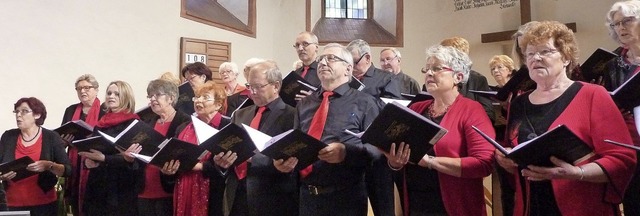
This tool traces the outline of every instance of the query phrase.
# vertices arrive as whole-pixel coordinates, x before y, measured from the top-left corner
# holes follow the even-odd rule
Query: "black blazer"
[[[399,81],[392,74],[377,68],[372,64],[361,80],[365,87],[362,91],[363,92],[373,96],[376,98],[384,97],[387,98],[402,99]]]
[[[297,183],[298,177],[298,172],[286,173],[280,173],[273,165],[272,159],[261,154],[257,154],[252,157],[251,162],[248,167],[246,180],[246,201],[236,199],[236,191],[241,183],[238,179],[234,169],[229,169],[225,194],[225,204],[224,208],[225,215],[234,214],[231,211],[235,201],[243,202],[247,202],[249,215],[298,215],[298,194],[299,188]],[[269,112],[264,114],[260,122],[259,130],[264,133],[270,136],[276,136],[293,128],[294,123],[295,108],[284,103],[281,98],[278,98],[267,105]],[[253,119],[259,107],[252,105],[236,112],[232,118],[232,123],[249,125]]]
[[[460,93],[467,98],[471,99],[480,103],[483,107],[485,111],[490,119],[492,123],[495,122],[495,115],[492,104],[491,99],[487,98],[469,91],[469,90],[492,91],[488,84],[487,78],[481,74],[473,70],[471,70],[469,74],[469,78],[467,82],[462,84],[461,88],[458,89]]]
[[[177,110],[175,116],[172,120],[166,135],[167,138],[175,137],[177,135],[176,131],[179,126],[189,122],[191,122],[191,117],[185,113]],[[144,166],[137,170],[137,174],[136,174],[138,178],[136,182],[136,190],[137,194],[141,193],[144,189],[145,185],[145,180],[146,170]],[[161,181],[162,186],[164,191],[168,193],[172,193],[174,188],[174,184],[167,182]],[[149,119],[145,122],[153,127],[159,118],[156,114],[153,119]],[[145,164],[139,160],[138,163]],[[162,176],[162,173],[159,174]]]
[[[72,172],[69,160],[64,150],[62,140],[59,134],[53,131],[43,128],[42,129],[42,148],[40,158],[40,160],[45,160],[52,161],[56,163],[64,165],[65,170],[63,176],[70,176],[71,172]],[[20,129],[10,129],[12,130],[5,131],[0,139],[0,162],[3,163],[15,160],[15,151],[18,137],[20,133]],[[53,189],[57,182],[57,177],[49,171],[38,174],[38,185],[44,192],[48,192],[49,190]],[[9,187],[8,182],[4,182],[4,187]]]

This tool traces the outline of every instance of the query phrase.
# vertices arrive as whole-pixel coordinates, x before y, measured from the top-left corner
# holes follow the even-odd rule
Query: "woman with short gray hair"
[[[225,92],[227,96],[230,96],[236,93],[241,92],[246,89],[243,85],[239,85],[237,81],[237,77],[239,74],[238,67],[236,63],[232,62],[223,62],[219,67],[219,73],[221,78],[225,85],[224,86]]]

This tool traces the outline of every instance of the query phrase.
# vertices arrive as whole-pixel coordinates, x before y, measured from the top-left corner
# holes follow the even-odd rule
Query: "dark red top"
[[[160,170],[157,166],[145,165],[145,179],[144,190],[137,196],[141,198],[152,199],[163,198],[167,198],[172,196],[172,194],[165,192],[161,185],[160,174]],[[154,127],[155,130],[165,137],[172,122],[165,122],[163,123],[156,123]]]
[[[35,175],[16,182],[12,181],[6,192],[8,206],[12,207],[33,206],[47,204],[57,200],[56,190],[49,190],[46,194],[38,185],[38,175]],[[19,138],[16,144],[15,157],[17,159],[26,156],[30,157],[32,160],[36,161],[40,160],[40,158],[42,147],[42,137],[41,135],[33,145],[26,147],[22,143],[22,139]]]

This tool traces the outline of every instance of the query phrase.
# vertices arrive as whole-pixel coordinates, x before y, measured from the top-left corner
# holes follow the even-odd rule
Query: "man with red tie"
[[[257,154],[247,161],[235,167],[229,167],[235,160],[234,153],[228,153],[223,156],[219,155],[214,158],[216,165],[229,170],[225,192],[224,215],[242,216],[247,215],[272,215],[277,216],[298,215],[298,198],[297,173],[281,173],[276,170],[271,159],[261,154]],[[254,105],[238,110],[232,117],[232,123],[248,125],[270,136],[275,136],[293,128],[295,109],[283,102],[279,95],[282,80],[282,76],[275,62],[271,61],[263,61],[251,67],[247,77],[248,84],[247,89],[251,91],[250,98],[254,101]]]
[[[294,71],[300,75],[313,86],[320,86],[320,81],[317,74],[318,64],[316,60],[318,49],[318,37],[314,34],[310,32],[303,32],[299,33],[293,46],[298,56],[299,60],[302,60],[303,66]]]
[[[338,44],[328,44],[318,58],[318,76],[321,82],[321,89],[300,101],[296,107],[295,122],[295,127],[328,144],[328,146],[319,151],[319,160],[310,166],[299,171],[300,175],[300,215],[367,215],[367,194],[364,179],[365,169],[371,161],[371,156],[368,150],[373,150],[373,146],[363,143],[357,138],[344,132],[345,129],[357,133],[365,130],[372,122],[383,106],[382,102],[372,96],[352,88],[348,84],[352,75],[353,61],[350,53],[342,46]],[[279,160],[273,161],[276,168],[282,172],[288,173],[293,171],[298,159],[291,158],[285,161]]]

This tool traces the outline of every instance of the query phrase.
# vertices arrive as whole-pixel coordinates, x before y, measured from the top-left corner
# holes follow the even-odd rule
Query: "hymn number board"
[[[222,83],[219,72],[219,66],[224,62],[231,61],[231,43],[225,42],[207,40],[188,38],[181,38],[180,53],[180,66],[179,71],[188,64],[197,62],[201,62],[208,66],[213,73],[212,76],[213,80],[218,83]]]

